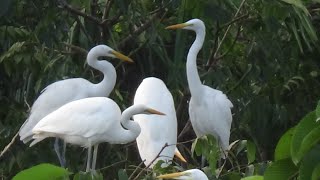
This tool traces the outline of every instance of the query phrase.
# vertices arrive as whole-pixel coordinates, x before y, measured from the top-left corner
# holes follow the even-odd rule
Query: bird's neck
[[[131,120],[130,119],[133,115],[137,114],[137,113],[133,107],[130,107],[123,111],[120,123],[121,123],[122,126],[128,130],[126,130],[124,131],[122,135],[121,133],[121,140],[124,141],[120,143],[127,143],[135,140],[139,135],[141,131],[141,129],[138,123]]]
[[[102,72],[104,76],[102,81],[100,83],[94,84],[93,92],[91,93],[95,96],[99,95],[100,96],[109,96],[115,85],[116,81],[116,73],[115,69],[113,65],[107,61],[103,60],[99,61],[97,58],[99,57],[97,56],[90,56],[90,54],[89,53],[87,60],[88,64],[95,69],[96,69]]]
[[[197,58],[197,56],[199,52],[202,47],[204,41],[205,35],[205,30],[199,30],[197,31],[196,32],[196,38],[191,47],[189,50],[187,57],[187,66],[186,64],[187,78],[189,87],[191,95],[191,96],[195,97],[202,94],[202,85],[197,68],[197,62],[196,64]]]

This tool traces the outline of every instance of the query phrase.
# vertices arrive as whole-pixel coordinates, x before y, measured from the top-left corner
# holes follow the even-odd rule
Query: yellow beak
[[[150,108],[149,107],[146,111],[152,114],[162,115],[166,115],[165,114],[154,109]]]
[[[177,152],[176,150],[174,155],[181,161],[185,163],[187,163],[186,159],[183,157],[181,153],[177,150]]]
[[[167,179],[170,179],[182,176],[186,173],[184,172],[179,172],[175,173],[166,174],[162,175],[156,177],[158,178]]]
[[[132,63],[134,63],[134,61],[130,58],[124,55],[119,52],[115,51],[110,52],[117,58],[122,60],[125,61]]]
[[[172,25],[165,28],[166,29],[174,29],[172,30],[177,29],[181,29],[185,27],[191,25],[186,23],[182,23],[180,24]]]

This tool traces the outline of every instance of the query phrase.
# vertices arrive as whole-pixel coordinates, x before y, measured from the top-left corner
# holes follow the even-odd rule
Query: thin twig
[[[211,66],[211,65],[213,61],[213,59],[215,59],[216,58],[219,51],[227,35],[231,28],[232,23],[228,25],[227,29],[224,34],[216,49],[214,53],[211,54],[207,62],[207,66]],[[246,0],[242,0],[242,1],[236,13],[235,14],[233,19],[236,19]],[[210,68],[207,70],[209,71],[212,69]]]
[[[151,26],[151,25],[155,20],[161,13],[159,12],[155,14],[147,21],[147,22],[142,25],[131,34],[129,35],[118,44],[117,47],[118,49],[122,49],[122,48],[125,44],[133,39],[137,36],[141,34],[143,32],[148,28]]]
[[[8,151],[8,150],[12,145],[15,141],[16,137],[20,134],[19,133],[18,131],[12,139],[10,143],[1,151],[0,158],[3,156],[6,151]]]
[[[247,14],[245,14],[241,16],[237,17],[233,19],[229,22],[227,22],[227,23],[222,25],[219,29],[224,29],[226,27],[232,25],[230,24],[234,24],[234,23],[239,21],[243,19],[244,18],[248,17],[249,16],[248,12]]]
[[[180,140],[183,136],[185,134],[191,129],[191,123],[190,119],[189,119],[182,130],[178,136],[178,140]]]
[[[86,57],[88,53],[88,51],[78,46],[75,46],[75,45],[63,42],[62,44],[63,44],[68,47],[71,48],[72,51],[75,51]]]
[[[111,167],[122,163],[127,162],[127,160],[123,160],[119,161],[108,166],[98,169],[100,171],[107,169]]]
[[[60,7],[65,9],[70,12],[76,15],[82,16],[83,17],[97,24],[100,24],[100,19],[99,19],[95,17],[85,13],[75,8],[70,5],[64,0],[59,0],[60,6]]]
[[[160,155],[165,148],[169,146],[166,142],[165,144],[154,159],[141,171],[139,173],[134,179],[135,180],[137,180],[144,170],[149,168],[155,161],[157,159],[161,156]]]
[[[108,19],[107,18],[109,14],[109,12],[111,8],[111,6],[113,2],[113,0],[106,0],[106,2],[103,15],[102,18],[102,20]]]
[[[135,169],[129,177],[128,179],[131,179],[133,176],[138,170],[139,169],[143,170],[143,168],[140,168],[144,163],[146,160],[143,160]]]

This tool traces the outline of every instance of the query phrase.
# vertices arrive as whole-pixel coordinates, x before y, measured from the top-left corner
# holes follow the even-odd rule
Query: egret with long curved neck
[[[103,142],[108,142],[112,144],[124,144],[135,140],[141,132],[141,129],[138,123],[130,120],[131,117],[136,114],[153,114],[164,115],[164,114],[156,110],[149,108],[144,105],[134,105],[128,108],[121,114],[121,111],[118,105],[111,99],[104,97],[93,97],[91,98],[85,98],[68,103],[48,115],[39,121],[39,122],[33,129],[34,137],[33,135],[34,141],[29,145],[32,146],[48,137],[55,137],[63,139],[66,142],[88,148],[88,158],[86,171],[89,171],[91,159],[91,148],[94,147],[93,158],[91,169],[95,170],[96,159],[97,157],[98,145]]]
[[[208,134],[215,136],[224,152],[221,153],[221,157],[225,158],[229,145],[230,130],[232,121],[231,109],[233,106],[231,102],[223,92],[212,88],[201,83],[199,75],[196,64],[197,56],[204,42],[205,34],[205,26],[203,22],[199,19],[193,19],[184,23],[175,25],[169,26],[165,29],[184,29],[194,31],[196,34],[196,38],[188,52],[187,59],[186,69],[187,73],[187,78],[190,91],[191,95],[189,106],[189,114],[192,125],[195,132],[198,137]]]
[[[113,58],[117,58],[129,62],[133,62],[130,58],[116,51],[105,45],[99,45],[92,48],[89,52],[87,56],[87,63],[92,67],[102,72],[104,76],[103,80],[99,83],[96,84],[92,83],[85,79],[81,78],[74,78],[58,81],[49,85],[41,91],[41,95],[37,99],[32,106],[30,114],[28,118],[21,127],[19,131],[20,139],[22,141],[25,143],[29,142],[32,138],[32,128],[43,118],[50,113],[54,111],[63,105],[69,102],[80,99],[89,97],[108,96],[111,92],[115,85],[116,79],[116,73],[115,69],[112,64],[104,60],[98,60],[99,57],[104,56]],[[58,142],[57,138],[54,148],[58,156],[61,166],[65,166],[64,152],[60,155]]]

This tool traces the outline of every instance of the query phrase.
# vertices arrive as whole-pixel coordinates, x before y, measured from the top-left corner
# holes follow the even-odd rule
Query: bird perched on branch
[[[159,160],[164,160],[164,164],[161,166],[166,166],[171,163],[174,155],[184,162],[187,162],[176,147],[177,141],[177,121],[175,108],[173,99],[171,94],[162,80],[154,77],[150,77],[144,79],[139,86],[136,91],[134,99],[134,104],[143,104],[147,106],[158,110],[166,114],[166,116],[146,115],[140,114],[133,117],[134,121],[138,122],[142,130],[140,134],[137,139],[137,144],[140,156],[146,166],[150,165],[151,169]],[[169,146],[164,146],[167,144]]]
[[[205,26],[203,22],[199,19],[193,19],[183,23],[170,26],[166,27],[166,29],[182,29],[194,31],[196,34],[196,38],[189,50],[187,57],[186,69],[187,73],[187,79],[191,96],[189,104],[189,114],[193,129],[198,137],[208,134],[215,136],[224,152],[221,153],[221,157],[225,158],[229,145],[230,129],[231,129],[232,117],[231,108],[234,106],[231,102],[223,92],[202,84],[198,73],[196,60],[199,52],[203,45],[205,36]]]
[[[30,146],[34,145],[48,137],[54,137],[63,139],[66,142],[88,148],[87,173],[90,169],[91,157],[91,150],[94,146],[93,159],[91,169],[95,170],[96,159],[97,157],[98,145],[103,142],[108,142],[112,144],[124,144],[133,141],[137,138],[141,131],[139,124],[129,119],[134,115],[139,114],[151,114],[164,115],[164,114],[156,110],[150,108],[144,105],[134,105],[124,110],[122,114],[118,105],[111,99],[104,97],[93,97],[91,98],[86,98],[70,102],[64,105],[55,111],[49,114],[38,122],[32,131],[33,133],[33,141]]]
[[[65,104],[75,100],[90,97],[108,96],[114,88],[116,81],[116,72],[114,66],[110,63],[105,60],[98,60],[98,58],[104,56],[114,58],[118,58],[125,61],[129,62],[133,62],[130,58],[116,51],[105,45],[99,45],[92,48],[89,52],[87,56],[87,63],[92,67],[102,72],[104,76],[103,80],[100,83],[94,84],[85,79],[81,78],[75,78],[58,81],[49,85],[41,91],[41,95],[35,101],[31,108],[31,112],[28,118],[21,127],[19,131],[20,139],[22,141],[25,143],[29,142],[33,137],[32,130],[37,123],[43,118],[50,113],[54,111]],[[56,152],[60,162],[61,166],[65,167],[65,157],[64,159],[65,145],[62,155],[59,151],[58,139],[56,139],[54,148]]]

